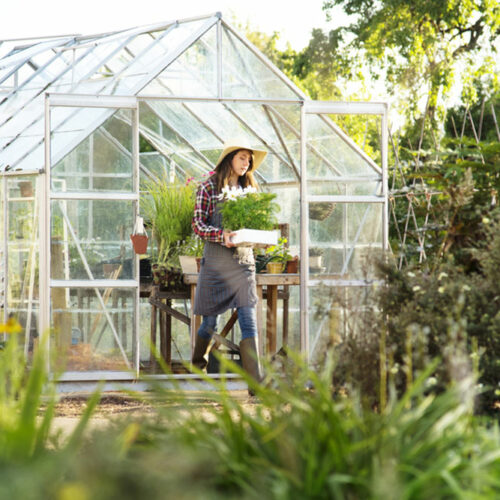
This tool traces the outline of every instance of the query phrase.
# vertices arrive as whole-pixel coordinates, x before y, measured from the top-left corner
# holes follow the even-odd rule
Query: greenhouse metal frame
[[[367,289],[374,280],[372,270],[360,262],[369,255],[388,248],[387,133],[387,107],[385,103],[310,101],[290,80],[218,14],[89,37],[69,36],[26,42],[0,42],[0,168],[2,189],[0,225],[4,241],[1,251],[2,305],[4,322],[11,313],[24,314],[25,352],[29,352],[32,333],[67,326],[66,343],[86,329],[95,343],[107,338],[123,368],[85,368],[70,375],[74,380],[109,379],[133,379],[139,375],[142,344],[139,287],[139,256],[134,256],[128,238],[140,209],[141,179],[155,179],[163,175],[182,180],[211,170],[226,138],[239,134],[270,153],[257,175],[263,189],[275,191],[283,208],[282,221],[291,224],[291,245],[299,252],[301,284],[296,299],[296,346],[309,360],[320,347],[321,337],[332,333],[331,319],[315,320],[311,314],[311,296],[324,288],[347,290]],[[332,118],[339,115],[364,115],[380,119],[380,167],[349,138]],[[327,254],[325,267],[310,273],[309,246],[319,245]],[[335,207],[334,215],[320,221],[310,219],[310,206],[315,204]],[[104,275],[94,269],[89,261],[98,253],[113,271]],[[25,197],[16,194],[27,180],[35,187],[35,195]],[[132,263],[128,271],[110,260],[117,252]],[[98,216],[122,216],[113,224],[96,224]],[[133,324],[125,338],[119,328]],[[28,257],[15,259],[17,252]],[[345,328],[337,321],[334,328]],[[149,144],[146,152],[141,143]]]

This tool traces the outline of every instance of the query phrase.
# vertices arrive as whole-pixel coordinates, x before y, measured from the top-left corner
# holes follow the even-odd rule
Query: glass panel
[[[36,203],[36,178],[32,176],[14,177],[4,180],[7,182],[8,202],[7,238],[8,268],[7,307],[9,312],[17,315],[18,320],[26,330],[26,338],[31,347],[37,334],[38,292],[38,251],[39,247],[38,234],[38,209]]]
[[[323,121],[319,115],[307,115],[307,121],[308,143],[308,161],[307,170],[309,179],[337,176],[352,176],[373,174],[375,171],[370,165],[366,159],[361,156],[358,150],[350,146],[333,130]]]
[[[374,276],[374,259],[380,255],[382,247],[382,218],[383,204],[345,203],[335,205],[326,203],[322,204],[311,204],[310,209],[309,232],[310,239],[309,248],[310,274],[327,275],[351,279],[367,279]]]
[[[217,90],[216,28],[213,27],[174,61],[152,82],[140,93],[144,95],[165,95],[188,96],[217,96]]]
[[[358,334],[361,328],[367,328],[362,323],[363,316],[361,312],[368,302],[368,296],[372,291],[372,287],[346,286],[327,286],[309,287],[309,301],[310,305],[309,324],[309,344],[310,360],[313,364],[323,361],[326,350],[332,346],[346,341],[349,337]]]
[[[0,176],[0,237],[3,243],[0,247],[0,322],[5,321],[4,311],[6,306],[5,301],[6,296],[5,291],[6,280],[5,282],[6,270],[5,260],[6,256],[6,243],[4,235],[5,221],[4,215],[6,206],[6,201],[4,195],[4,187],[6,180],[5,176]]]
[[[141,173],[140,171],[141,192],[144,188],[144,183],[150,182],[151,177],[142,170],[145,169],[154,176],[159,179],[164,178],[169,178],[169,163],[164,156],[155,151],[150,152],[145,152],[140,154]]]
[[[291,90],[288,86],[240,41],[225,29],[223,29],[223,55],[222,59],[223,63],[223,97],[273,98],[299,99],[296,93]]]
[[[73,143],[77,146],[52,167],[52,190],[57,191],[104,191],[131,192],[133,188],[133,165],[131,152],[132,144],[132,130],[131,126],[132,114],[130,110],[116,112],[110,117],[94,132],[85,138],[87,132],[83,126],[91,122],[101,121],[113,110],[93,109],[56,108],[57,114],[57,120],[60,124],[57,130],[53,133],[53,157],[60,157]],[[69,115],[65,121],[63,115]],[[78,127],[73,131],[72,126]]]
[[[86,270],[85,261],[94,279],[133,279],[134,275],[133,270],[135,261],[130,236],[133,231],[134,221],[134,202],[128,201],[82,200],[56,200],[51,203],[51,278],[56,279],[91,279]],[[73,235],[77,238],[76,242]]]
[[[104,311],[96,289],[54,288],[51,291],[51,315],[54,331],[53,346],[59,357],[56,362],[59,368],[63,368],[69,371],[90,371],[94,370],[119,371],[128,369],[125,359],[131,364],[134,349],[133,340],[133,331],[135,323],[134,305],[135,291],[130,289],[97,289],[106,307]]]

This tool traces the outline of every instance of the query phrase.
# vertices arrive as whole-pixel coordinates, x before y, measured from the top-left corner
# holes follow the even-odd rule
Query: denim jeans
[[[248,338],[257,337],[257,332],[256,311],[255,307],[246,306],[237,308],[238,314],[238,320],[242,335],[241,340]],[[217,324],[217,316],[203,316],[203,320],[197,333],[200,337],[207,340],[211,338],[211,333],[216,332]]]

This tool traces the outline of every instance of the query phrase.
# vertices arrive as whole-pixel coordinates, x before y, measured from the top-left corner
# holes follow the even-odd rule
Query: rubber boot
[[[196,338],[195,345],[192,358],[192,365],[196,366],[199,370],[205,370],[207,366],[208,362],[207,358],[205,357],[207,353],[208,348],[211,339],[206,339],[201,337],[197,335]]]
[[[242,340],[239,345],[240,347],[240,355],[243,369],[253,378],[258,382],[262,382],[262,378],[259,367],[259,361],[258,354],[257,341],[256,337],[251,337]],[[253,391],[250,388],[248,391],[250,396],[254,395]]]

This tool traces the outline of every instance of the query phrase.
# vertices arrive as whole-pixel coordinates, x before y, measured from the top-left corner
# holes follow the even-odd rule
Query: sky
[[[251,28],[270,34],[276,31],[280,33],[278,48],[284,48],[285,43],[289,42],[293,49],[299,50],[307,45],[312,29],[318,27],[325,29],[333,28],[333,22],[327,23],[325,14],[322,10],[323,0],[310,0],[301,3],[288,0],[78,0],[1,0],[0,29],[0,40],[68,34],[80,34],[87,35],[135,27],[218,12],[222,12],[224,18],[234,25],[233,18],[243,25],[249,23]],[[335,24],[343,17],[335,16]]]

